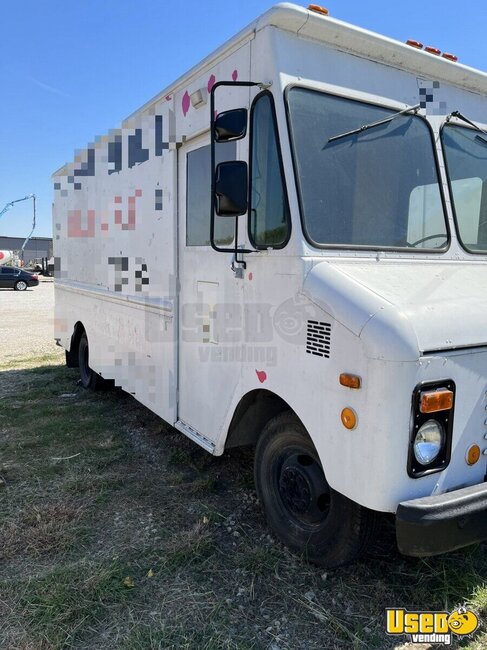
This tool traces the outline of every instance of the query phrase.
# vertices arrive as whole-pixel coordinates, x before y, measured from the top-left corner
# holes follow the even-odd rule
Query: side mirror
[[[217,216],[226,216],[233,217],[242,215],[246,213],[248,208],[248,170],[247,163],[242,161],[230,161],[217,164],[215,179],[216,209]]]
[[[245,137],[247,129],[247,108],[240,108],[238,109],[230,110],[223,112],[216,117],[214,124],[214,139],[217,143],[233,141]]]

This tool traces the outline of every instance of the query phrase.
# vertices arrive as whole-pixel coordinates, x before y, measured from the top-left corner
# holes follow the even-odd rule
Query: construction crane
[[[33,201],[33,220],[31,232],[29,234],[26,238],[19,252],[21,257],[23,256],[24,250],[34,231],[36,226],[36,198],[35,194],[31,194],[22,198],[14,200],[6,204],[4,208],[0,212],[0,218],[10,209],[17,203],[30,199],[34,200]]]

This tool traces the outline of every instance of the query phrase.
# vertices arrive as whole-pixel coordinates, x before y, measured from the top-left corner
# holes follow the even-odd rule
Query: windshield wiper
[[[381,125],[386,124],[392,121],[398,117],[404,115],[408,113],[412,113],[416,114],[421,107],[421,105],[419,104],[412,107],[409,107],[392,115],[389,117],[379,121],[364,125],[356,129],[331,137],[327,142],[328,143],[336,141],[343,138],[348,137],[352,135],[359,134],[374,128]]]
[[[454,111],[446,117],[446,122],[449,123],[452,117],[454,117],[465,122],[484,135],[487,136],[487,131],[484,130],[472,121],[467,118],[462,114],[458,111]],[[486,144],[487,144],[487,139],[480,136],[476,136],[476,138]]]

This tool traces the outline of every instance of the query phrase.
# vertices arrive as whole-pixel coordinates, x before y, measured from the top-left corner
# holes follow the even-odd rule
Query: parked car
[[[25,291],[28,287],[37,286],[39,283],[38,276],[19,268],[3,266],[0,269],[0,288],[11,288],[18,291]]]

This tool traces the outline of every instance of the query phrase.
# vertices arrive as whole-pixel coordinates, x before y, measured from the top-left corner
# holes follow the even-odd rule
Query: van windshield
[[[487,252],[487,139],[474,129],[450,124],[446,124],[442,131],[442,138],[450,183],[459,237],[464,247],[472,253]]]
[[[419,251],[444,250],[449,242],[431,132],[426,122],[421,118],[411,114],[397,115],[397,111],[294,86],[288,91],[289,120],[301,208],[305,232],[312,245],[323,246],[406,249]],[[337,139],[337,134],[344,134],[384,119],[384,124]]]

